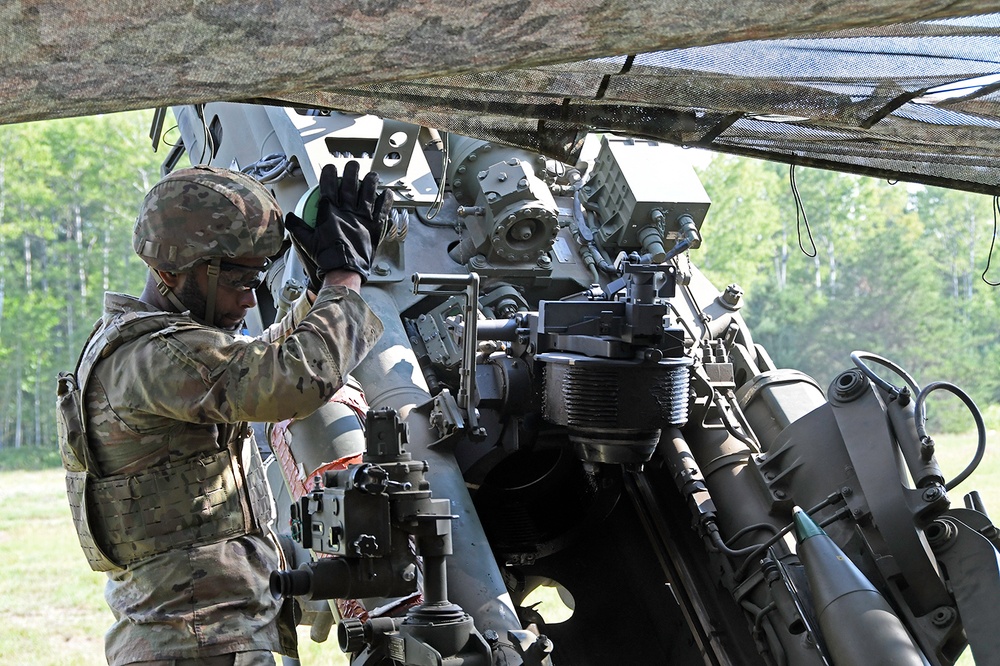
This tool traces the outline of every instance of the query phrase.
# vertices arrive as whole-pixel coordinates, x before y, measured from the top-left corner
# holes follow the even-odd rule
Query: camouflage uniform
[[[129,296],[109,292],[97,340],[137,318],[163,323],[136,337],[128,338],[93,366],[84,387],[83,410],[90,484],[83,493],[93,541],[119,566],[108,571],[106,598],[117,620],[106,636],[106,655],[111,666],[143,661],[205,658],[244,652],[238,663],[251,663],[250,653],[286,652],[279,639],[279,604],[268,590],[269,573],[279,567],[279,553],[270,535],[268,510],[260,514],[260,487],[252,483],[259,460],[247,421],[274,422],[307,415],[326,403],[381,335],[382,325],[358,294],[343,286],[323,287],[311,307],[305,299],[257,339],[200,323],[185,313],[157,313],[156,307]],[[217,251],[215,256],[242,256],[204,234],[192,236],[194,247],[169,247],[136,234],[136,250],[154,268],[158,252],[182,270],[187,254]],[[146,204],[183,198],[187,217],[172,217],[169,224],[190,225],[205,189],[178,176],[177,181],[153,189]],[[238,213],[259,223],[274,211],[247,210],[241,190],[232,199],[243,206]],[[256,256],[267,256],[269,244],[251,238]],[[234,227],[231,219],[213,213],[212,225]],[[205,488],[200,479],[227,487]],[[176,533],[195,536],[178,544]],[[236,173],[235,190],[245,188]],[[170,491],[159,494],[160,483]]]
[[[106,475],[125,475],[218,450],[219,424],[247,421],[277,421],[310,413],[327,401],[347,374],[364,356],[381,333],[381,324],[358,295],[342,287],[323,288],[312,308],[280,343],[237,336],[199,324],[155,333],[125,344],[96,366],[86,396],[91,448]],[[106,650],[111,666],[144,660],[208,656],[251,650],[281,651],[276,626],[279,604],[267,591],[269,573],[279,567],[275,545],[262,534],[250,534],[214,543],[170,550],[110,573],[105,596],[117,620],[106,637]],[[130,311],[150,311],[148,305],[122,294],[107,294],[104,315],[109,322]],[[288,316],[301,316],[301,306]]]

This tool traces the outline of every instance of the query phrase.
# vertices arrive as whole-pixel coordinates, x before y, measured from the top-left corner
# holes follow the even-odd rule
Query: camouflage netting
[[[527,147],[571,161],[587,131],[604,130],[771,159],[991,193],[1000,191],[1000,83],[988,76],[1000,74],[1000,17],[985,0],[936,1],[864,0],[823,3],[775,3],[768,0],[580,0],[570,3],[518,0],[502,3],[472,0],[458,12],[443,0],[409,3],[387,0],[348,3],[308,0],[298,3],[164,0],[160,3],[0,1],[0,123],[138,108],[217,101],[257,100],[371,113]],[[934,95],[941,86],[956,92]]]
[[[780,40],[752,41],[600,59],[562,65],[455,76],[398,84],[378,84],[331,93],[316,93],[290,97],[285,100],[344,109],[369,110],[445,127],[458,132],[525,146],[572,159],[584,129],[598,129],[792,163],[836,169],[995,194],[1000,192],[1000,13],[969,18],[921,22]]]

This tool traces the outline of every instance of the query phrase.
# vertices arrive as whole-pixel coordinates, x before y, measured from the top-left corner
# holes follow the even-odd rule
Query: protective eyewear
[[[270,260],[266,260],[263,266],[255,267],[220,261],[219,265],[220,271],[218,280],[221,285],[240,291],[255,290],[262,284],[266,276],[266,272],[270,265]]]

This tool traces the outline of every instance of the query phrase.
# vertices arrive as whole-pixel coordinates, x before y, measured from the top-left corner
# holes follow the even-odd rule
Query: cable
[[[431,221],[439,214],[443,205],[444,193],[446,186],[447,170],[450,159],[449,151],[450,145],[450,133],[446,133],[442,140],[442,158],[441,179],[434,200],[428,209],[426,215],[426,220]],[[439,226],[431,224],[430,226]]]
[[[719,533],[719,529],[714,519],[706,522],[705,527],[708,533],[708,537],[715,548],[724,554],[731,557],[740,557],[744,555],[749,555],[757,551],[758,545],[753,545],[738,549],[734,549],[728,546]]]
[[[214,141],[207,121],[204,115],[205,104],[195,106],[196,114],[201,121],[203,132],[203,147],[197,164],[204,164],[204,160],[206,155],[206,151],[213,156],[215,152]]]
[[[807,215],[802,202],[795,178],[795,165],[791,164],[789,170],[789,179],[796,207],[796,225],[799,247],[805,256],[811,258],[815,258],[818,252],[812,234]],[[804,222],[808,238],[812,247],[811,255],[803,246],[800,219],[800,211],[801,213],[801,222]]]
[[[692,329],[690,324],[672,301],[668,300],[664,303],[674,314],[677,321],[686,331],[691,339],[696,343],[700,343],[701,334],[696,332]],[[694,305],[697,309],[697,304]]]
[[[249,175],[264,184],[268,184],[280,181],[289,176],[293,176],[300,172],[300,168],[296,160],[289,158],[283,153],[271,153],[265,157],[241,169],[242,173]]]
[[[272,129],[264,138],[260,145],[259,159],[264,159],[264,150],[267,142],[273,135],[276,139],[276,129]],[[279,140],[279,146],[281,145]]]
[[[600,210],[597,206],[583,199],[578,190],[574,192],[573,216],[581,233],[581,238],[586,247],[591,251],[595,268],[606,275],[615,278],[620,276],[619,271],[609,260],[597,243],[594,235],[593,228],[587,219],[587,214],[583,210],[594,215]]]
[[[738,531],[726,542],[727,546],[733,543],[743,536],[754,531],[768,531],[774,534],[779,530],[773,525],[769,523],[758,523],[746,526]]]
[[[761,626],[766,615],[771,612],[777,610],[777,603],[773,601],[760,610],[760,612],[755,616],[754,623],[753,632],[756,633],[761,631]]]
[[[948,382],[933,382],[919,392],[916,399],[915,406],[916,431],[921,443],[933,449],[933,442],[926,432],[926,417],[925,402],[928,395],[936,390],[945,390],[959,397],[968,408],[972,414],[976,424],[978,435],[976,451],[972,460],[966,468],[953,479],[945,483],[945,490],[951,490],[971,475],[977,468],[984,457],[986,446],[986,428],[982,414],[972,398],[958,387]]]
[[[762,622],[759,628],[763,636],[753,635],[752,637],[760,652],[760,656],[765,660],[766,666],[787,666],[787,657],[777,636],[774,631],[772,624],[768,619],[767,625]],[[754,632],[758,631],[757,618],[766,619],[772,606],[776,608],[776,604],[772,602],[763,609],[746,598],[742,598],[739,602],[741,607],[755,619]],[[771,655],[771,650],[777,650],[775,654]]]
[[[754,452],[759,453],[760,449],[759,443],[753,439],[752,435],[748,433],[742,433],[730,422],[726,415],[726,410],[722,408],[723,401],[735,411],[735,409],[732,402],[725,398],[718,389],[712,389],[714,399],[719,408],[720,419],[724,427],[728,433],[746,445]]]
[[[733,577],[737,581],[741,581],[751,563],[761,554],[781,539],[794,528],[794,522],[790,522],[784,527],[777,531],[771,538],[752,549],[752,551],[735,572]],[[829,495],[821,502],[804,512],[811,517],[816,512],[842,499],[842,495],[838,491]],[[830,517],[819,525],[822,527],[842,518],[845,510],[848,517],[851,509],[846,508],[836,512]]]
[[[441,228],[449,228],[454,230],[460,234],[462,229],[466,227],[465,221],[458,219],[453,221],[449,220],[445,220],[431,221],[435,218],[430,218],[426,216],[426,211],[422,213],[419,208],[415,208],[416,217],[420,223],[428,227]]]
[[[160,141],[165,145],[172,148],[176,146],[176,142],[170,143],[165,137],[171,132],[178,129],[178,125],[175,124],[169,128],[162,133]]]

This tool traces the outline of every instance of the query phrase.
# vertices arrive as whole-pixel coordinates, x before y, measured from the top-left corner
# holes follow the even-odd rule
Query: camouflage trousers
[[[266,651],[248,651],[210,657],[175,659],[159,660],[136,662],[129,666],[274,666],[275,662],[272,652]]]

